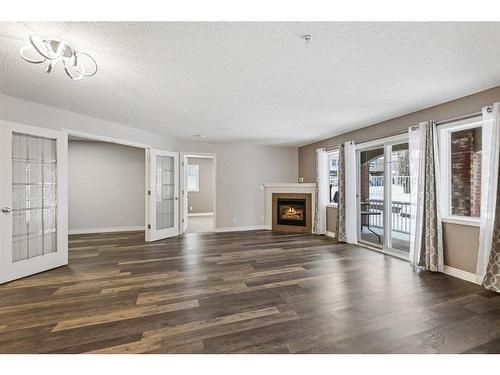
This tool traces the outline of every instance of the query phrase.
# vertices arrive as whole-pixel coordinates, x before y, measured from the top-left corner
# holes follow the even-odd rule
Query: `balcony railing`
[[[410,203],[408,202],[393,201],[391,206],[392,224],[392,231],[408,234],[410,233]],[[383,228],[383,221],[384,201],[382,200],[370,199],[363,202],[364,208],[362,209],[373,212],[380,212],[380,215],[371,215],[366,218],[371,227],[379,228]]]

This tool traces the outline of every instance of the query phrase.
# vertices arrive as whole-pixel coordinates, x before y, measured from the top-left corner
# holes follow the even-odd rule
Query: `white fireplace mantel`
[[[316,184],[314,183],[265,183],[263,184],[264,188],[285,188],[304,189],[309,188],[315,189]]]
[[[265,223],[266,229],[272,229],[272,193],[311,193],[311,206],[313,210],[316,204],[315,197],[315,193],[316,183],[264,183],[263,188],[265,191]]]

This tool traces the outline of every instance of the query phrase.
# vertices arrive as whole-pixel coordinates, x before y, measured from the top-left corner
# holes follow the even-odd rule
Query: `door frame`
[[[212,170],[213,176],[213,221],[214,233],[216,229],[216,214],[217,188],[217,153],[186,152],[181,152],[179,160],[180,166],[179,170],[180,172],[180,188],[179,227],[179,234],[182,234],[186,232],[188,222],[187,199],[187,158],[191,157],[200,158],[207,158],[213,160],[213,166]]]
[[[383,232],[383,240],[382,247],[377,247],[376,245],[360,239],[360,226],[361,222],[360,209],[360,186],[361,182],[360,167],[360,156],[361,152],[377,149],[384,149],[384,181],[387,181],[386,177],[391,175],[392,145],[408,142],[409,138],[408,133],[403,133],[397,135],[379,139],[363,143],[356,145],[356,170],[357,176],[356,193],[357,225],[358,241],[362,244],[367,245],[378,251],[407,260],[409,255],[404,251],[392,248],[392,210],[386,202],[392,202],[392,189],[387,189],[384,182],[384,204],[383,221],[384,225]]]
[[[12,211],[8,214],[10,218],[10,225],[5,225],[9,220],[7,214],[0,213],[0,244],[2,249],[10,249],[10,254],[4,250],[0,250],[0,284],[68,264],[68,182],[67,177],[68,147],[67,136],[65,132],[8,121],[0,120],[0,144],[2,151],[0,158],[0,169],[3,179],[7,176],[10,183],[0,184],[0,199],[12,205],[12,135],[13,131],[41,137],[56,139],[57,154],[57,214],[56,223],[57,252],[19,261],[12,263]],[[7,155],[11,157],[2,157]]]

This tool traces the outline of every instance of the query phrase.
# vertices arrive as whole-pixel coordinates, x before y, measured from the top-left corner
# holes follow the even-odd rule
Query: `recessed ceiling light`
[[[48,61],[48,65],[46,69],[46,73],[50,73],[55,65],[62,63],[66,73],[72,80],[81,80],[83,77],[95,75],[97,71],[97,63],[91,56],[85,53],[77,51],[71,44],[59,38],[41,38],[33,35],[29,37],[30,44],[23,47],[19,51],[22,59],[30,63],[36,64],[40,64]]]
[[[302,39],[305,43],[309,43],[312,37],[310,36],[312,35],[307,34],[303,36]]]

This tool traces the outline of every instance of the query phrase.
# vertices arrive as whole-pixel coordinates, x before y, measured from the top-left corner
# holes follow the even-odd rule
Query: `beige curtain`
[[[346,234],[345,207],[345,144],[340,144],[338,148],[339,149],[338,156],[338,168],[337,172],[338,180],[338,202],[337,217],[336,236],[339,242],[346,242]]]
[[[496,205],[495,214],[493,234],[491,249],[490,255],[485,277],[482,284],[485,288],[500,293],[500,184],[498,184],[497,191]]]
[[[422,233],[419,265],[427,270],[437,272],[442,272],[444,264],[443,258],[442,228],[441,224],[439,206],[439,169],[437,149],[436,128],[436,124],[431,121],[421,124],[421,128],[425,130],[425,134],[421,135],[425,136],[424,157],[424,179],[423,183],[424,193],[422,216]]]

